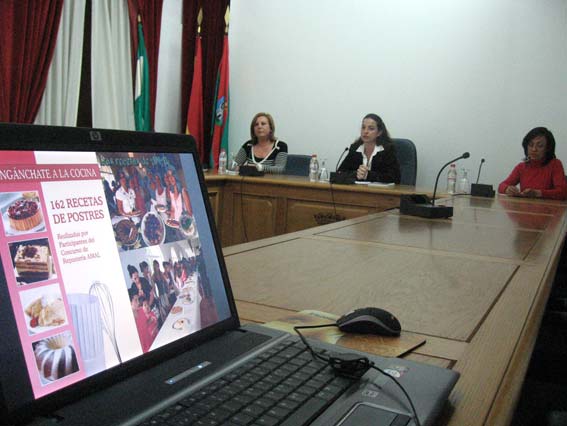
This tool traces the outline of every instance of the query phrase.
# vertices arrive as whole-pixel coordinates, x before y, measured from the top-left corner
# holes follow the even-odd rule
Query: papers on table
[[[372,182],[366,181],[355,181],[356,184],[362,185],[366,185],[370,187],[381,187],[385,188],[394,187],[395,183]]]

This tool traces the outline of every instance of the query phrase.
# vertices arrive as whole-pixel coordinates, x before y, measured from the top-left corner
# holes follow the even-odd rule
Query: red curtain
[[[2,52],[0,56],[0,122],[33,123],[39,108],[45,87],[59,28],[63,0],[0,0],[0,48]]]
[[[153,130],[154,126],[157,86],[159,48],[160,42],[161,20],[162,16],[163,0],[128,0],[129,9],[130,27],[132,50],[132,67],[134,80],[135,82],[135,68],[136,54],[138,45],[137,26],[137,16],[140,15],[144,34],[144,38],[148,57],[150,84],[150,105],[151,127]]]
[[[222,54],[225,26],[224,15],[231,0],[217,0],[213,1],[207,0],[183,0],[182,76],[181,89],[182,114],[183,120],[181,132],[185,131],[189,99],[193,75],[193,64],[195,52],[195,44],[197,29],[197,18],[199,10],[202,6],[203,12],[203,20],[201,26],[203,61],[204,145],[204,158],[209,159],[212,140],[211,129],[216,80],[218,72],[218,68]]]

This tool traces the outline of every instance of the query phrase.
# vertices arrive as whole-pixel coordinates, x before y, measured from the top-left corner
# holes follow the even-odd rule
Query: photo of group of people
[[[110,213],[118,246],[121,251],[136,249],[186,239],[198,239],[197,227],[195,223],[190,199],[181,168],[174,157],[165,155],[155,156],[146,155],[137,157],[135,153],[133,157],[115,157],[110,161],[105,162],[114,164],[101,167],[104,178],[103,182],[106,199]],[[104,158],[100,164],[105,164]]]
[[[205,287],[209,286],[208,279],[200,254],[186,240],[169,244],[122,253],[121,258],[132,310],[143,351],[144,352],[202,328],[200,304],[206,292]]]
[[[211,296],[210,285],[200,253],[201,247],[198,231],[185,178],[178,156],[166,154],[98,154],[106,199],[109,209],[129,298],[143,353],[198,330],[203,326],[201,319],[201,302],[203,297]],[[208,309],[205,318],[218,318],[213,302],[207,302]]]

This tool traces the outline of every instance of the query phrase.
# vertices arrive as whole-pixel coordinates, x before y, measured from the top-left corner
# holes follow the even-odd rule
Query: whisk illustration
[[[110,339],[119,362],[122,363],[119,349],[117,343],[115,329],[115,314],[112,296],[109,289],[104,283],[95,280],[92,284],[89,290],[89,294],[95,296],[99,299],[101,314],[103,322],[103,329]]]

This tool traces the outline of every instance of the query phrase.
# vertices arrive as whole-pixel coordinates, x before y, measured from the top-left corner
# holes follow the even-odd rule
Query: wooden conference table
[[[452,219],[432,220],[403,216],[393,210],[225,248],[224,252],[240,316],[246,322],[268,322],[300,310],[313,309],[340,314],[357,307],[378,306],[393,312],[400,320],[404,333],[423,335],[427,343],[408,355],[408,359],[434,364],[459,371],[462,375],[450,396],[448,406],[440,425],[504,425],[510,422],[517,402],[557,265],[566,229],[566,205],[551,201],[535,201],[507,198],[487,199],[471,197],[455,197],[443,203],[455,205]]]

